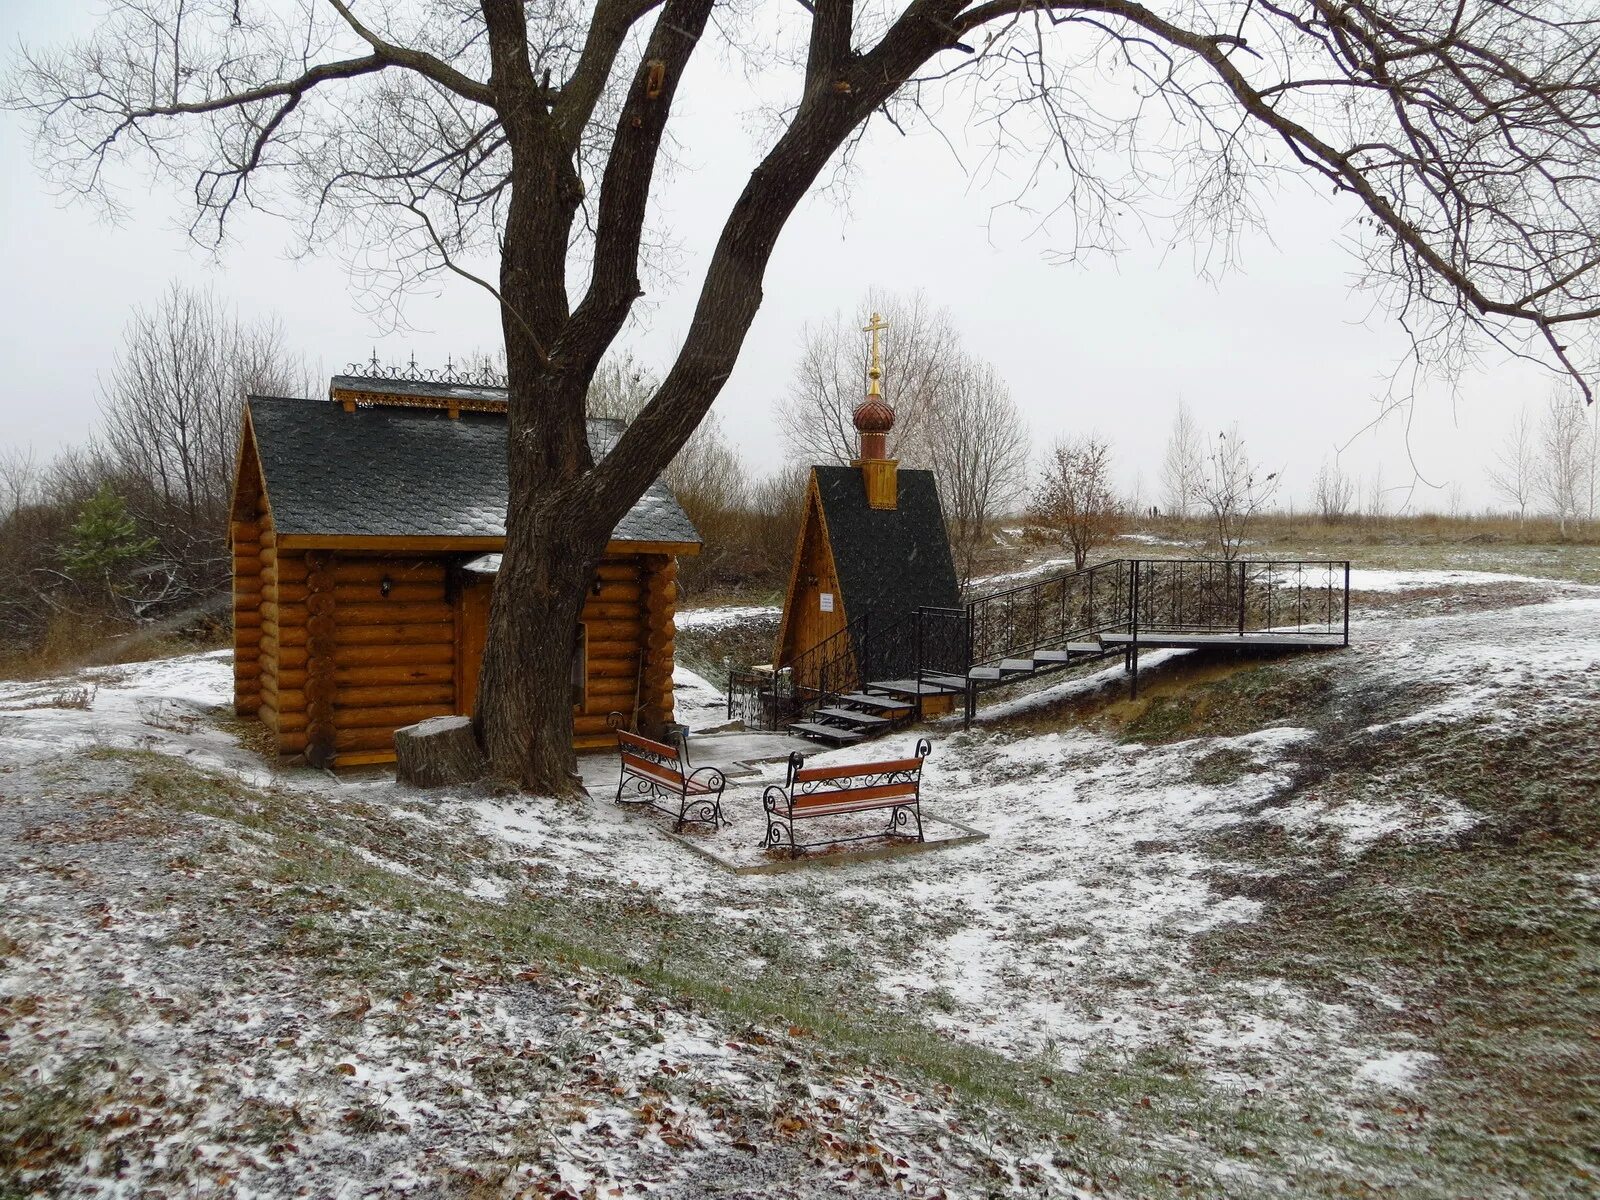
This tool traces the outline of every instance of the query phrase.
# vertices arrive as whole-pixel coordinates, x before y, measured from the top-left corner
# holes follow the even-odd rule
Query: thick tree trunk
[[[581,794],[573,747],[572,670],[579,619],[590,578],[605,545],[605,534],[582,541],[573,530],[551,531],[533,514],[521,514],[513,491],[506,549],[492,597],[487,641],[482,662],[476,717],[492,779],[546,795]]]

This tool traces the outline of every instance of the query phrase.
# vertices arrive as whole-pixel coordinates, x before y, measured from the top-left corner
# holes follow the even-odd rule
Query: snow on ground
[[[1219,865],[1202,849],[1217,834],[1252,821],[1273,820],[1292,833],[1332,832],[1347,857],[1363,854],[1378,838],[1438,839],[1470,826],[1475,815],[1448,797],[1360,792],[1341,801],[1291,790],[1294,758],[1321,735],[1291,720],[1243,735],[1139,745],[1084,726],[1016,734],[1005,723],[1119,678],[1116,667],[986,708],[972,732],[937,726],[923,790],[927,808],[984,830],[989,841],[934,853],[775,876],[733,877],[605,805],[575,806],[532,797],[413,792],[381,777],[331,779],[321,772],[287,771],[275,783],[338,812],[375,812],[426,841],[484,838],[480,874],[450,886],[493,905],[520,886],[596,906],[628,897],[695,923],[731,981],[835,976],[852,1001],[897,1010],[945,1038],[1065,1072],[1145,1051],[1180,1048],[1202,1085],[1234,1098],[1262,1093],[1314,1103],[1364,1090],[1408,1094],[1428,1075],[1428,1055],[1370,1032],[1356,1012],[1288,985],[1217,981],[1192,961],[1196,936],[1259,916],[1260,902],[1216,887]],[[776,1106],[770,1078],[744,1060],[724,1027],[667,1013],[644,1019],[613,996],[583,1032],[597,1076],[626,1099],[613,1104],[599,1084],[585,1084],[576,1109],[531,1113],[504,1096],[468,1119],[450,1090],[474,1087],[459,1071],[464,1054],[504,1055],[573,1035],[544,1010],[520,1013],[471,988],[416,1018],[411,1038],[386,1041],[362,1025],[353,1041],[301,1046],[294,1030],[321,1020],[283,979],[254,980],[239,948],[240,986],[221,979],[205,1036],[279,1046],[237,1089],[264,1102],[297,1104],[310,1132],[295,1136],[331,1163],[346,1151],[338,1117],[360,1096],[413,1135],[395,1150],[421,1175],[534,1118],[560,1134],[538,1165],[581,1187],[684,1161],[669,1137],[690,1140],[714,1160],[748,1134],[694,1103],[694,1088],[650,1082],[673,1098],[659,1121],[640,1076],[659,1061],[690,1064],[690,1079]],[[1600,671],[1600,589],[1570,588],[1543,602],[1466,613],[1359,616],[1336,678],[1353,700],[1369,692],[1412,698],[1392,722],[1524,721],[1541,706],[1566,704],[1572,683]],[[87,707],[70,707],[77,681],[0,685],[0,759],[23,777],[67,766],[96,778],[80,750],[149,749],[254,780],[271,773],[210,720],[231,693],[225,653],[105,670]],[[159,919],[111,910],[102,937],[63,916],[67,882],[42,884],[24,860],[0,877],[5,935],[46,949],[32,966],[0,968],[0,993],[58,996],[33,1036],[61,1045],[13,1042],[6,1054],[38,1051],[43,1073],[60,1068],[74,1040],[106,1033],[81,1015],[92,975],[120,980],[141,1006],[155,1004],[179,933]],[[185,1064],[146,1020],[119,1033],[158,1060],[163,1085],[201,1108],[225,1089],[213,1063]],[[760,836],[760,789],[780,771],[774,763],[732,783],[724,800],[739,836]],[[679,670],[680,719],[698,729],[722,709],[715,684]],[[1463,573],[1367,572],[1384,587],[1425,588],[1482,582]],[[824,761],[860,761],[909,753],[918,732],[816,756]],[[924,1129],[928,1109],[876,1114],[882,1129]],[[181,1151],[238,1171],[236,1151],[186,1144]],[[376,845],[358,857],[394,863],[408,880],[432,876]],[[921,1183],[954,1166],[923,1166]]]
[[[756,619],[773,618],[781,615],[781,608],[769,605],[731,605],[714,607],[683,609],[676,614],[676,623],[679,629],[705,629],[743,624]]]
[[[1352,567],[1350,574],[1350,588],[1355,592],[1377,593],[1501,584],[1531,584],[1548,585],[1559,582],[1547,578],[1492,571],[1436,569],[1426,570],[1390,570]]]

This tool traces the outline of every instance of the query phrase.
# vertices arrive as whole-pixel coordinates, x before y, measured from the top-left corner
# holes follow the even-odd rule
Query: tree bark
[[[397,778],[402,782],[428,788],[470,783],[483,778],[487,765],[468,718],[447,716],[432,718],[394,731]]]

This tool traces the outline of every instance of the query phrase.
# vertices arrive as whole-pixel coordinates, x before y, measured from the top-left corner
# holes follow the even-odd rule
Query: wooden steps
[[[835,720],[847,725],[855,725],[865,728],[873,728],[891,723],[889,717],[863,711],[832,707],[824,707],[816,710],[816,716]]]
[[[861,731],[848,729],[841,726],[802,721],[792,723],[788,728],[802,735],[841,746],[851,744],[865,740],[867,734]]]

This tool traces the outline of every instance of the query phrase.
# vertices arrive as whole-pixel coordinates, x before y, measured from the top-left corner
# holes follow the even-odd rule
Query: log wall
[[[233,600],[234,702],[236,715],[249,716],[256,714],[260,706],[261,690],[260,644],[261,640],[260,609],[263,587],[261,553],[261,524],[258,498],[249,498],[240,506],[241,518],[230,523],[233,575]]]
[[[574,712],[574,744],[580,750],[613,746],[615,741],[605,720],[610,712],[621,712],[631,720],[637,698],[642,701],[642,683],[645,595],[648,580],[643,557],[637,556],[608,557],[599,564],[580,618],[586,630],[586,683],[584,701]]]
[[[394,729],[430,717],[468,711],[458,703],[455,681],[455,614],[443,560],[343,553],[331,566],[327,597],[335,628],[326,667],[331,699],[331,753],[336,766],[392,761]]]
[[[348,766],[393,761],[393,730],[424,718],[472,711],[477,681],[458,676],[458,601],[444,560],[327,551],[289,552],[279,550],[269,511],[262,505],[252,545],[244,527],[236,532],[236,653],[243,672],[236,677],[236,704],[248,705],[273,733],[280,757],[303,755],[315,765]],[[574,741],[579,750],[610,746],[606,715],[619,710],[653,731],[673,716],[671,681],[677,562],[668,555],[607,557],[599,566],[581,615],[586,631],[586,685],[582,703],[574,709]]]
[[[261,699],[258,715],[274,734],[278,754],[283,757],[297,756],[307,750],[308,722],[305,695],[307,654],[306,597],[308,566],[305,554],[280,551],[269,514],[264,514],[262,522],[262,590],[258,613],[260,625]]]

